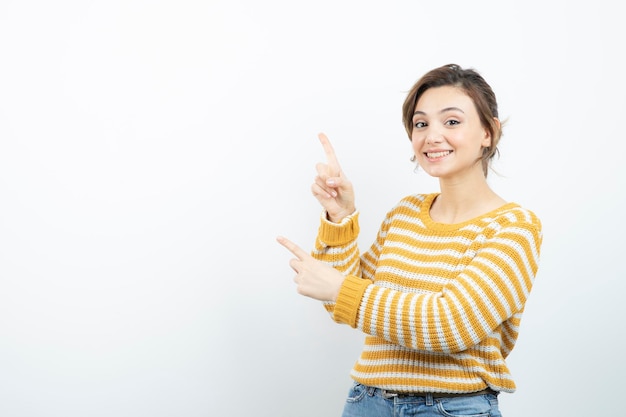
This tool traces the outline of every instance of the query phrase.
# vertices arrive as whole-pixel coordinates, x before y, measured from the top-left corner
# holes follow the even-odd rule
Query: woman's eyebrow
[[[462,113],[464,113],[465,112],[461,109],[457,107],[448,107],[443,109],[439,112],[440,114],[445,113],[451,111],[458,111]],[[418,114],[422,115],[426,115],[426,113],[422,111],[418,110],[414,112],[414,116]]]

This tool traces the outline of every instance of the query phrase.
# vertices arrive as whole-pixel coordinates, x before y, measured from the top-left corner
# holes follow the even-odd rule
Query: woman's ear
[[[484,128],[485,134],[484,138],[482,142],[482,146],[487,148],[492,146],[492,136],[489,130],[489,129]],[[501,124],[498,118],[494,117],[493,120],[494,121],[493,126],[495,127],[494,131],[499,131],[501,127]]]

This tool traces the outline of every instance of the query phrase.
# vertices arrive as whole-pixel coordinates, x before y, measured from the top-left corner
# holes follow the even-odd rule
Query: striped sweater
[[[405,197],[387,214],[372,246],[361,257],[357,244],[359,229],[357,212],[337,224],[322,218],[313,256],[332,265],[346,276],[336,301],[324,304],[335,321],[358,329],[366,334],[364,348],[351,373],[353,379],[365,385],[404,392],[463,393],[490,388],[497,391],[514,392],[515,385],[505,361],[515,344],[525,303],[529,295],[538,266],[542,234],[540,220],[531,212],[512,202],[474,219],[458,224],[439,224],[430,218],[429,209],[437,194],[419,195]]]

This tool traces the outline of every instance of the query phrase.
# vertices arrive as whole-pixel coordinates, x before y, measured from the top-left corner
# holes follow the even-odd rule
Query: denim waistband
[[[368,387],[368,392],[372,395],[378,394],[385,398],[396,398],[417,397],[430,398],[434,399],[439,398],[448,398],[463,397],[483,395],[491,394],[496,396],[500,393],[489,388],[479,391],[464,393],[439,393],[431,392],[433,393],[415,392],[401,392],[392,390],[388,390],[374,387]]]

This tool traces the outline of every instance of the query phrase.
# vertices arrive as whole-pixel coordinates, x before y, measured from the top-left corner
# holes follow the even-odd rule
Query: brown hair
[[[452,86],[461,89],[474,103],[482,125],[488,130],[491,136],[491,146],[484,148],[480,159],[485,177],[487,176],[490,161],[498,152],[497,146],[502,135],[501,125],[495,119],[499,118],[496,98],[492,89],[478,72],[473,69],[464,69],[455,64],[448,64],[432,70],[427,73],[416,82],[409,92],[402,106],[403,124],[411,141],[413,126],[412,122],[416,104],[424,92],[430,88],[446,86]]]

